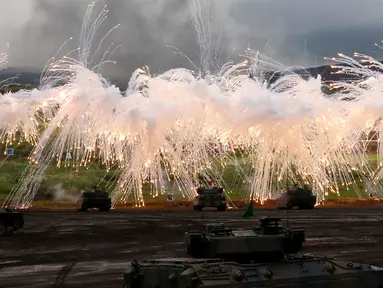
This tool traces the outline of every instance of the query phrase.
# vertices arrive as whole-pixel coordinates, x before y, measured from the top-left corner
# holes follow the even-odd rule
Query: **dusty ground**
[[[183,247],[184,231],[201,227],[201,213],[186,209],[178,209],[173,210],[129,209],[107,213],[93,212],[84,213],[71,211],[25,211],[25,228],[12,236],[0,239],[0,287],[121,287],[123,270],[127,263],[133,259],[156,257],[184,256]],[[289,211],[290,225],[305,228],[307,232],[307,240],[304,252],[338,257],[347,260],[359,261],[383,266],[383,217],[380,207],[371,207],[359,208],[355,207],[331,208],[322,207],[312,211]],[[260,216],[277,216],[286,219],[286,212],[273,209],[257,208],[253,219],[240,218],[243,211],[233,210],[225,212],[208,211],[204,213],[206,222],[223,222],[232,227],[250,227]]]
[[[355,198],[341,198],[337,199],[327,200],[319,206],[332,207],[347,207],[354,206],[358,207],[373,206],[379,206],[383,208],[383,200],[365,199],[363,200]],[[33,201],[32,206],[34,209],[55,210],[72,210],[77,208],[75,202],[67,201],[61,201],[41,200],[39,201]],[[162,209],[174,208],[185,209],[191,209],[194,203],[190,201],[176,201],[175,203],[171,204],[164,201],[159,201],[154,199],[151,201],[145,201],[146,208],[157,209],[161,210]],[[277,208],[275,200],[268,200],[262,204],[259,202],[253,201],[255,207],[264,208]],[[249,201],[237,200],[229,203],[230,206],[236,208],[245,208],[249,205]],[[125,204],[117,204],[116,208],[120,209],[131,208],[135,207],[135,203],[127,203]],[[4,201],[0,201],[0,206],[4,205]]]

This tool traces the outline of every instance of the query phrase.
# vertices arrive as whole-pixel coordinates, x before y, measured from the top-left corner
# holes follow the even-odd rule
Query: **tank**
[[[292,189],[289,189],[276,199],[277,208],[282,209],[291,209],[296,207],[300,209],[314,209],[316,203],[317,197],[313,194],[312,190],[305,186],[303,188],[296,186]]]
[[[24,224],[24,218],[23,214],[19,212],[13,211],[7,208],[0,208],[0,236],[5,236],[11,234],[20,229],[23,228]]]
[[[227,206],[226,198],[223,192],[224,192],[223,188],[218,187],[214,187],[208,188],[200,187],[196,190],[198,194],[193,202],[193,209],[199,211],[206,207],[213,207],[217,208],[218,211],[225,211]]]
[[[174,195],[171,193],[167,193],[165,202],[168,206],[172,207],[176,206],[176,201]]]
[[[262,218],[258,227],[245,230],[228,229],[222,224],[217,225],[211,224],[205,225],[201,231],[190,231],[185,234],[185,247],[189,258],[175,258],[132,261],[123,273],[124,287],[135,288],[153,287],[160,288],[194,288],[211,287],[230,288],[281,287],[299,287],[311,288],[328,287],[383,287],[383,269],[375,266],[323,257],[296,254],[302,249],[305,238],[305,231],[301,229],[288,229],[279,225],[280,218]]]
[[[107,192],[101,190],[95,186],[93,186],[93,191],[89,192],[90,191],[86,191],[82,193],[82,197],[78,200],[77,204],[80,211],[87,211],[88,209],[95,208],[99,209],[99,211],[110,211],[112,203],[111,199],[108,194]]]

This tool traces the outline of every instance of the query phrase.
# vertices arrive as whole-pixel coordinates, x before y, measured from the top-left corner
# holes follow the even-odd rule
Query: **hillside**
[[[118,171],[115,167],[108,172],[97,161],[86,167],[81,167],[77,170],[76,168],[71,166],[58,168],[54,162],[47,170],[36,199],[48,199],[64,197],[66,200],[71,199],[77,195],[82,189],[90,189],[94,185],[98,185],[110,192],[114,189]],[[11,190],[20,180],[22,173],[28,164],[28,157],[32,148],[29,144],[22,143],[14,146],[14,155],[8,156],[4,155],[5,145],[0,146],[0,200],[5,198]],[[217,161],[214,165],[219,172],[217,176],[222,177],[230,191],[230,197],[234,200],[247,199],[249,188],[248,184],[244,184],[244,179],[239,175],[235,164],[228,164],[224,170],[220,165],[221,161]],[[353,198],[360,196],[365,197],[367,194],[365,190],[364,183],[356,173],[352,173],[355,180],[355,186],[340,186],[340,197]],[[176,198],[183,199],[173,181],[166,184],[167,192],[175,193]],[[154,187],[147,184],[143,187],[145,198],[148,199],[153,198]],[[239,160],[244,171],[248,171],[248,167],[251,163],[245,157]],[[370,155],[370,163],[373,167],[377,167],[377,160],[376,155]],[[329,199],[339,198],[335,194],[330,194]]]
[[[9,82],[24,85],[30,85],[34,87],[39,85],[40,81],[40,77],[41,71],[36,69],[26,68],[19,68],[12,67],[0,70],[0,82],[13,77],[17,76],[17,78]],[[321,76],[324,83],[335,81],[344,80],[350,80],[352,76],[348,75],[331,74],[331,69],[330,65],[322,65],[324,66],[313,67],[305,69],[296,70],[295,72],[301,75],[304,79],[309,75],[313,77]],[[266,72],[264,75],[266,79],[270,82],[275,82],[280,76],[281,78],[282,73]],[[110,79],[111,83],[121,88],[121,89],[125,89],[129,79],[124,80],[122,79]]]
[[[0,70],[0,82],[17,76],[17,78],[6,82],[6,84],[12,83],[16,83],[21,85],[25,85],[38,86],[40,83],[41,70],[29,68],[24,68],[11,67]],[[122,79],[110,79],[111,83],[121,88],[126,88],[127,83],[129,79],[126,80]]]
[[[62,186],[66,191],[76,193],[82,189],[90,189],[91,185],[99,184],[103,187],[107,188],[111,191],[114,186],[115,175],[113,171],[108,173],[95,163],[88,167],[76,172],[74,168],[69,167],[65,168],[58,168],[53,165],[47,170],[46,177],[41,186],[39,197],[47,197],[48,194],[52,195],[51,191],[56,190],[58,184]],[[22,171],[27,167],[27,158],[32,148],[27,145],[21,144],[15,147],[15,155],[7,157],[3,156],[4,146],[0,147],[0,199],[5,197],[20,178]],[[33,71],[25,71],[15,68],[10,68],[0,71],[0,81],[19,74],[17,81],[20,85],[11,85],[0,90],[0,92],[11,91],[16,91],[21,88],[29,89],[38,86],[40,76],[39,72]],[[247,187],[238,184],[243,181],[237,177],[235,168],[230,166],[224,171],[222,171],[222,176],[234,193],[236,198],[243,198],[247,193]],[[329,65],[310,68],[304,71],[296,71],[300,74],[309,74],[313,76],[321,75],[324,81],[334,81],[340,79],[339,75],[331,74],[331,69]],[[341,196],[356,196],[355,191],[343,187],[341,191]],[[267,74],[269,82],[274,82],[278,77],[278,73],[271,77],[271,74]],[[357,179],[357,184],[361,190],[364,190],[360,179]],[[371,163],[376,167],[376,157],[371,157]],[[152,191],[150,187],[146,187],[147,193]]]

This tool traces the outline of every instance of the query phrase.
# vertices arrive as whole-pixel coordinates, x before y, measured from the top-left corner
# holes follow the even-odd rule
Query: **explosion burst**
[[[339,185],[352,185],[355,181],[350,171],[359,171],[368,179],[379,181],[383,175],[382,170],[374,171],[367,163],[363,145],[360,145],[360,138],[366,133],[383,130],[381,104],[374,97],[381,82],[381,73],[375,70],[381,66],[371,58],[363,56],[371,65],[368,69],[352,59],[342,56],[333,60],[342,64],[342,73],[355,73],[360,81],[337,83],[354,96],[353,101],[346,101],[341,97],[326,97],[321,91],[321,78],[305,80],[290,71],[272,84],[263,81],[261,67],[276,67],[280,64],[250,50],[246,51],[248,60],[237,64],[228,63],[217,69],[217,38],[213,39],[208,10],[197,0],[188,0],[201,49],[201,72],[175,68],[160,75],[151,75],[148,68],[137,69],[130,79],[128,89],[124,95],[99,74],[103,65],[110,62],[110,57],[118,46],[111,45],[101,57],[96,58],[105,39],[117,26],[109,31],[91,54],[96,31],[102,25],[107,13],[105,6],[93,22],[91,17],[95,2],[90,5],[85,17],[78,49],[59,59],[57,55],[49,61],[43,74],[40,89],[1,95],[2,114],[0,118],[2,140],[10,142],[18,138],[35,143],[29,165],[3,206],[30,207],[46,171],[52,162],[82,170],[98,158],[108,170],[118,166],[118,178],[116,187],[112,194],[113,203],[126,202],[133,197],[136,206],[144,206],[143,184],[150,182],[155,188],[153,197],[165,192],[167,181],[174,181],[180,193],[187,199],[194,199],[196,186],[214,177],[216,184],[228,188],[216,166],[235,165],[240,178],[248,187],[247,198],[267,199],[276,197],[289,169],[292,180],[312,184],[320,202],[330,192],[338,193]],[[77,51],[77,58],[70,56]],[[379,145],[379,156],[383,151]],[[249,70],[254,77],[248,77]],[[249,163],[248,167],[239,162]]]

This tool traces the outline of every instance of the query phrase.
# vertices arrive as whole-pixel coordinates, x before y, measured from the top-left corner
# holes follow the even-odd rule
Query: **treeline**
[[[9,85],[4,85],[1,87],[0,88],[0,92],[1,94],[10,93],[8,92],[12,93],[16,92],[20,90],[31,90],[38,87],[38,85],[26,84],[11,84]],[[127,89],[118,87],[121,92],[124,93],[126,90]]]
[[[0,88],[0,93],[3,94],[11,92],[12,93],[16,92],[20,90],[31,90],[38,87],[36,86],[38,85],[24,84],[26,85],[16,84],[10,84],[8,85],[4,85],[1,87]]]

